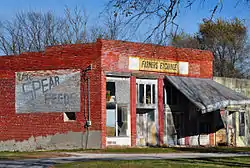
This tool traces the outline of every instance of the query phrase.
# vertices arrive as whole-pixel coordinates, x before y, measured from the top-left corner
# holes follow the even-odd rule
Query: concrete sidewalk
[[[65,154],[69,154],[72,156],[68,157],[62,157],[46,159],[32,159],[16,160],[12,161],[8,160],[0,160],[0,168],[46,168],[54,165],[60,163],[66,163],[78,161],[104,160],[110,160],[108,161],[117,160],[134,160],[165,159],[170,159],[191,158],[195,158],[228,157],[234,157],[249,156],[250,158],[250,153],[237,153],[239,154],[233,153],[167,153],[135,154],[120,154],[112,153],[114,154],[102,153],[91,153],[71,152],[64,152]]]

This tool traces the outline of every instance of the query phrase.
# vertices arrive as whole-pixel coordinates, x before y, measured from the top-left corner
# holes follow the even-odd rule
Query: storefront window
[[[156,95],[155,90],[155,84],[153,84],[152,87],[152,92],[153,96],[152,94],[153,103],[154,105],[156,101],[155,100]]]
[[[111,101],[112,97],[115,97],[115,82],[107,82],[106,85],[106,99],[107,101]]]
[[[156,91],[155,84],[143,84],[137,84],[137,102],[139,102],[141,104],[155,104],[156,100]],[[139,85],[139,89],[138,86],[138,85]]]
[[[107,109],[106,112],[106,136],[115,136],[116,134],[116,114],[115,109]]]
[[[151,90],[151,85],[146,85],[146,104],[151,104],[152,93]]]
[[[129,108],[129,104],[130,98],[128,90],[129,90],[129,79],[127,78],[119,78],[109,77],[111,78],[107,78],[106,87],[106,136],[108,137],[129,136],[128,125]]]
[[[128,136],[128,105],[126,104],[115,104],[114,109],[107,109],[106,112],[107,116],[106,114],[106,135],[107,137],[120,136]]]
[[[144,103],[144,84],[139,84],[139,103]]]
[[[118,129],[117,127],[118,131],[117,132],[118,136],[129,136],[127,135],[128,129],[128,111],[127,106],[123,106],[118,104],[118,109],[117,113],[118,113],[117,123]]]

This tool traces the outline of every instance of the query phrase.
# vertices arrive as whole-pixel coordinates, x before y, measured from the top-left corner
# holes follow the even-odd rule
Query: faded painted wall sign
[[[15,93],[16,99],[16,113],[44,112],[80,112],[80,70],[48,70],[46,71],[36,71],[16,72],[16,89]]]

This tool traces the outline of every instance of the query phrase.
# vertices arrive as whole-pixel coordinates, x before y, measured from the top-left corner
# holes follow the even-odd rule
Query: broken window
[[[117,127],[118,125],[117,130],[118,128],[117,132],[118,136],[129,136],[127,135],[128,131],[128,110],[126,104],[125,106],[123,105],[118,104],[117,119]]]
[[[106,123],[106,135],[107,137],[120,136],[128,136],[128,105],[126,104],[115,104],[115,108],[113,109],[108,109],[106,110],[107,114]]]
[[[65,112],[64,115],[64,121],[75,121],[76,119],[76,113],[74,112]]]
[[[129,136],[128,127],[129,106],[128,102],[130,101],[130,97],[129,95],[130,89],[129,78],[121,78],[109,77],[107,78],[106,87],[106,101],[107,99],[106,108],[106,136],[108,137]]]
[[[106,135],[107,137],[111,136],[115,136],[116,134],[116,113],[115,109],[107,109],[106,112]]]

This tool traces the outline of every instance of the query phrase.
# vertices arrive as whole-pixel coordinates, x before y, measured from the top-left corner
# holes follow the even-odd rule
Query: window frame
[[[239,112],[239,116],[238,114],[239,120],[238,119],[239,123],[239,136],[246,136],[246,123],[245,119],[246,117],[245,112]]]
[[[130,108],[129,103],[118,103],[116,101],[112,102],[106,102],[112,104],[113,102],[113,108],[106,108],[106,110],[109,109],[114,109],[115,111],[115,134],[112,136],[105,135],[107,136],[106,137],[112,138],[112,137],[116,138],[123,137],[130,137],[131,132],[130,134],[131,129],[129,123],[130,125]],[[120,136],[118,135],[119,129],[119,122],[126,122],[126,135],[122,136]],[[109,82],[114,82],[124,80],[130,80],[130,78],[122,77],[107,77],[106,80],[106,85],[108,81]],[[124,114],[121,114],[120,119],[121,117],[121,121],[118,121],[119,116],[118,115],[118,109],[119,107],[123,108],[126,107],[126,116],[124,116]],[[107,127],[107,117],[106,120],[105,126]],[[117,95],[114,95],[115,99],[116,99]],[[126,117],[127,121],[124,121],[125,117]],[[115,89],[118,89],[116,87],[115,85]],[[107,111],[106,113],[106,118],[107,116]],[[106,132],[107,134],[107,130],[106,128]],[[107,87],[106,90],[107,92]],[[115,91],[116,94],[116,90]],[[114,106],[115,104],[115,108]]]
[[[157,80],[147,79],[136,79],[136,104],[139,105],[144,105],[153,106],[157,105],[157,92],[158,94],[157,87]],[[149,102],[151,103],[147,103],[147,91],[147,86],[150,86],[150,101],[148,101]],[[143,85],[143,95],[142,100],[141,102],[140,86]]]

